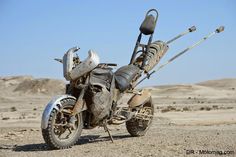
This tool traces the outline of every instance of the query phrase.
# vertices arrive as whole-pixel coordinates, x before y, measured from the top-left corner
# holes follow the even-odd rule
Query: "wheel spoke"
[[[71,129],[69,127],[66,129],[70,132],[69,133],[66,137],[66,138],[70,138],[69,137],[72,133]]]
[[[74,126],[75,127],[72,132],[72,129],[70,125],[68,125],[69,123],[70,118],[69,117],[67,114],[68,114],[68,112],[64,113],[65,112],[58,112],[54,122],[55,122],[54,125],[54,132],[56,136],[57,134],[57,138],[61,140],[62,139],[69,139],[73,134],[76,130],[76,129],[78,126],[78,120],[76,117],[74,122],[75,123]],[[64,109],[61,111],[69,111],[65,109]]]
[[[54,126],[67,126],[67,124],[54,124]]]

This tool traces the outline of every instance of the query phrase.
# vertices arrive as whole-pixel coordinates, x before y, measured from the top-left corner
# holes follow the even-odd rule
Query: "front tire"
[[[150,98],[142,107],[138,109],[138,112],[149,116],[151,118],[143,118],[142,120],[142,117],[137,118],[133,118],[130,120],[126,122],[126,127],[128,132],[129,132],[131,136],[135,137],[144,136],[149,129],[151,125],[153,118],[154,112],[154,108],[151,97]],[[135,108],[134,110],[136,110]]]
[[[70,117],[67,111],[71,111],[76,102],[74,99],[65,99],[61,101],[62,107],[59,112],[55,109],[52,110],[48,123],[48,127],[46,129],[42,129],[42,134],[45,141],[49,147],[49,148],[54,149],[64,149],[69,148],[75,144],[78,140],[80,137],[82,131],[83,125],[82,117],[82,113],[80,113],[76,115],[75,116],[74,128],[69,127],[67,124],[69,123]]]

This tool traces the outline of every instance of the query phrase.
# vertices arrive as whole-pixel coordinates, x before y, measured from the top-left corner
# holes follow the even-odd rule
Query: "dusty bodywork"
[[[141,93],[136,94],[130,98],[130,101],[129,99],[128,104],[130,108],[134,108],[142,105],[149,101],[150,101],[151,97],[151,93],[147,90],[144,90],[140,92]]]
[[[73,60],[75,57],[74,53],[79,49],[77,48],[71,48],[63,57],[63,62],[64,76],[68,81],[72,81],[75,80],[80,77],[84,75],[94,69],[99,63],[99,58],[96,52],[94,52],[91,50],[89,50],[88,54],[89,54],[87,58],[83,61],[81,63],[79,59],[77,59],[75,63]]]

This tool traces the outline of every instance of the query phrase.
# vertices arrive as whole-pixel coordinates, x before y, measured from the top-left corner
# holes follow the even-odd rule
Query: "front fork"
[[[85,102],[83,98],[86,90],[87,88],[87,86],[86,86],[81,90],[78,100],[77,98],[77,102],[76,102],[70,115],[70,117],[71,115],[70,120],[68,125],[73,129],[75,128],[75,123],[77,120],[75,116],[77,116],[75,115],[87,109],[86,103]]]

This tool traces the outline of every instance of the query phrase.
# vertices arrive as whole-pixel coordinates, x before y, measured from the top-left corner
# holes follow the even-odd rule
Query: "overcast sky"
[[[159,16],[157,25],[154,36],[154,40],[161,40],[166,41],[194,24],[197,28],[197,31],[171,44],[169,50],[162,60],[163,62],[184,48],[197,41],[221,25],[225,25],[225,32],[216,35],[198,47],[192,50],[164,68],[143,84],[146,86],[153,85],[183,83],[192,83],[205,80],[236,77],[236,0],[216,0],[212,1],[200,0],[140,0],[136,1],[132,0],[107,1],[103,0],[96,1],[64,0],[42,0],[38,1],[24,0],[0,0],[0,76],[17,75],[31,75],[35,77],[42,77],[63,79],[62,72],[62,65],[53,60],[53,58],[59,58],[70,48],[76,46],[80,46],[79,56],[85,58],[89,49],[92,49],[99,54],[101,62],[112,62],[116,63],[120,66],[128,64],[139,32],[139,27],[147,10],[153,8],[159,10]]]

